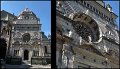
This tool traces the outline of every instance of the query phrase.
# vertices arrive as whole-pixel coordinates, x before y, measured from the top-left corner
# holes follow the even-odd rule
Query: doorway
[[[29,51],[28,50],[24,50],[24,60],[28,60],[29,56]]]

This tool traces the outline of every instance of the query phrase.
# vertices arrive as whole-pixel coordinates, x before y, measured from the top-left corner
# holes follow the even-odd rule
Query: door
[[[24,60],[28,60],[29,56],[29,51],[28,50],[24,50]]]

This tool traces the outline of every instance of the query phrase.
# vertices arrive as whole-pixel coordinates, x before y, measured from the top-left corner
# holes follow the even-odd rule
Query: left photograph
[[[1,1],[1,12],[0,10],[1,15],[0,30],[0,68],[37,68],[51,68],[51,1]]]

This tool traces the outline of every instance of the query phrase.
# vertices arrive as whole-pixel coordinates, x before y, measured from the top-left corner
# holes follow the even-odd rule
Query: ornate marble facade
[[[56,43],[57,47],[56,45],[56,64],[57,68],[118,68],[119,66],[119,37],[116,27],[117,29],[116,21],[117,15],[110,11],[112,8],[111,9],[110,4],[107,8],[108,10],[105,9],[103,1],[56,1],[56,35],[57,33],[56,38],[57,42]],[[112,15],[113,17],[110,16]],[[101,7],[102,5],[102,9]],[[100,9],[102,10],[99,10]]]
[[[10,36],[8,40],[9,42],[9,52],[8,52],[9,54],[8,55],[14,56],[18,56],[22,58],[23,62],[25,60],[31,61],[31,57],[37,57],[42,56],[42,57],[46,56],[51,57],[51,35],[48,35],[48,38],[44,33],[43,31],[42,33],[41,26],[42,24],[40,23],[40,19],[38,18],[37,17],[32,11],[27,8],[24,9],[26,10],[24,10],[17,16],[16,16],[12,14],[7,12],[8,13],[3,13],[6,12],[7,11],[0,11],[4,14],[2,14],[3,16],[1,18],[3,21],[4,19],[4,23],[3,24],[7,23],[5,21],[6,21],[10,23],[11,25],[11,30],[10,34],[12,34],[8,36]],[[2,33],[2,38],[3,38],[7,39],[5,35],[3,34]],[[10,15],[14,16],[12,17],[8,16]],[[2,28],[2,32],[4,29],[5,28]]]

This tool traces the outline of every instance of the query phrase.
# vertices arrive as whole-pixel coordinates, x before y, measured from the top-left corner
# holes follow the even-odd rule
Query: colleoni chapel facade
[[[24,60],[31,61],[31,57],[40,57],[38,56],[42,57],[47,56],[51,57],[51,35],[48,35],[48,37],[43,33],[45,32],[42,32],[41,28],[42,24],[40,23],[40,19],[38,18],[37,17],[32,11],[27,8],[24,9],[26,10],[24,10],[17,16],[15,16],[15,15],[8,12],[4,10],[1,11],[1,38],[4,38],[6,40],[7,46],[7,53],[5,54],[12,56],[17,56],[21,57],[24,62]]]
[[[116,19],[118,16],[114,13],[112,12],[112,8],[108,3],[107,7],[103,1],[84,1],[80,0],[82,1],[56,1],[56,42],[56,64],[57,68],[119,68],[119,34],[116,23]]]

